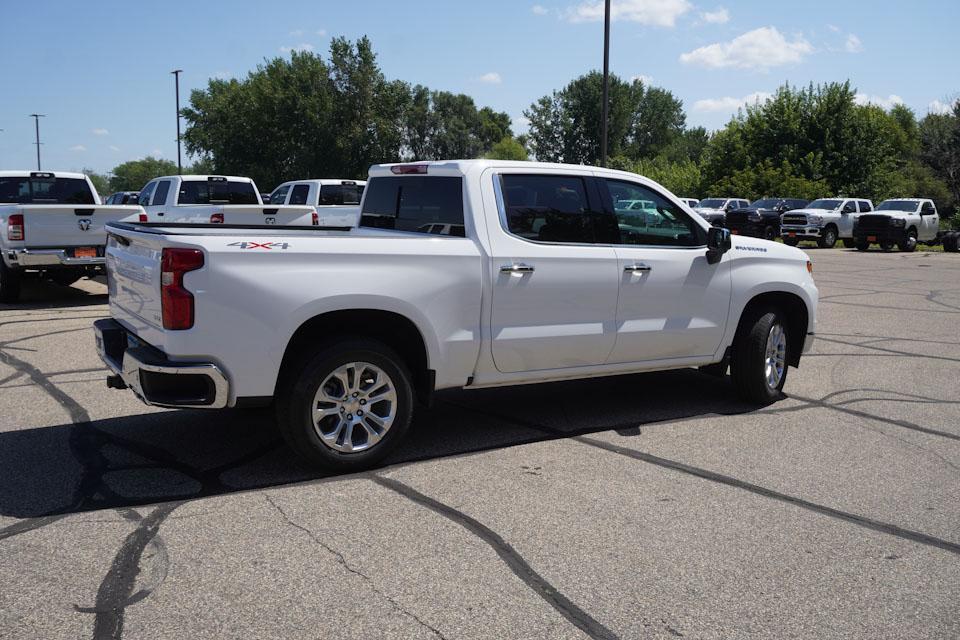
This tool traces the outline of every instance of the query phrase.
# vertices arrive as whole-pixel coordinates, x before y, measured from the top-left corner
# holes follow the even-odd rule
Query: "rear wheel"
[[[818,247],[826,249],[830,249],[835,246],[837,239],[837,231],[833,226],[829,226],[823,230],[821,237],[817,240]]]
[[[843,246],[848,249],[850,249],[856,247],[856,243],[854,239],[850,238],[845,238],[843,239],[842,240]]]
[[[897,244],[901,252],[914,252],[917,246],[917,232],[913,228],[907,231],[907,235],[904,241]]]
[[[21,274],[18,270],[9,268],[0,256],[0,302],[10,303],[15,302],[19,299],[20,294]]]
[[[404,362],[392,349],[376,341],[358,338],[345,340],[317,350],[298,371],[281,383],[277,401],[278,425],[284,438],[294,451],[313,466],[339,472],[363,469],[378,463],[402,441],[410,426],[413,408],[413,389],[410,375]]]
[[[731,365],[731,378],[739,396],[746,401],[759,404],[768,404],[776,400],[781,394],[787,375],[788,336],[784,316],[777,309],[768,309],[744,318],[733,345]]]

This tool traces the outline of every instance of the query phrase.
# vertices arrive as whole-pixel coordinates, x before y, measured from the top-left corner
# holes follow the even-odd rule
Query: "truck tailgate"
[[[150,222],[207,224],[213,222],[237,225],[284,225],[311,226],[314,208],[306,206],[217,205],[216,205],[188,205],[169,208],[161,215],[150,215]]]
[[[106,245],[106,264],[110,307],[112,315],[139,336],[148,341],[154,336],[162,334],[162,314],[160,288],[162,247],[158,237],[147,234],[111,232]]]
[[[104,246],[106,238],[104,226],[108,222],[121,220],[142,211],[139,206],[71,205],[22,205],[16,211],[23,214],[25,229],[24,245],[31,248],[94,247]]]

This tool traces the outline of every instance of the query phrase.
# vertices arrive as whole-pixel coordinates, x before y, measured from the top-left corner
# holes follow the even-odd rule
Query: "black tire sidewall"
[[[277,402],[278,423],[282,434],[290,446],[311,465],[342,472],[366,469],[376,464],[397,447],[408,431],[412,418],[414,399],[411,377],[404,362],[392,349],[376,341],[361,339],[352,339],[321,349],[308,361],[287,391],[280,394]],[[367,362],[380,368],[390,377],[397,394],[397,413],[393,424],[381,441],[367,451],[348,454],[332,450],[324,444],[314,430],[312,411],[312,403],[319,386],[333,370],[349,362]]]
[[[831,249],[835,246],[837,239],[837,231],[832,227],[828,227],[824,232],[820,242],[818,243],[821,248]]]
[[[782,313],[775,309],[762,309],[748,316],[739,330],[734,345],[731,364],[731,376],[739,396],[746,401],[763,405],[769,404],[780,398],[787,378],[789,366],[785,364],[783,374],[776,389],[770,389],[766,382],[765,367],[766,340],[774,323],[779,323],[786,334],[788,353],[790,348],[791,335]]]

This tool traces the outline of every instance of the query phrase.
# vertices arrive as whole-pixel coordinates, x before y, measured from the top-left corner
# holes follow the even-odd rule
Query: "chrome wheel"
[[[376,445],[382,439],[393,424],[397,414],[397,393],[393,380],[380,368],[367,362],[352,362],[341,366],[330,373],[319,386],[312,405],[314,429],[325,446],[343,453],[354,453],[368,450]]]
[[[782,326],[778,323],[774,323],[770,330],[767,339],[765,353],[765,378],[768,388],[772,390],[778,390],[784,375],[786,354],[786,334]]]

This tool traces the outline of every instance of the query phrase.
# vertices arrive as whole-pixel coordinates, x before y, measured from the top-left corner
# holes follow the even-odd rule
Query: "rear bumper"
[[[98,354],[115,376],[108,382],[111,386],[130,389],[146,404],[160,407],[218,409],[227,407],[229,400],[229,382],[221,370],[213,363],[191,362],[175,362],[168,360],[166,354],[142,342],[113,319],[102,319],[93,323]]]
[[[73,257],[71,249],[15,249],[7,251],[7,262],[12,266],[16,265],[25,268],[59,266],[75,267],[102,266],[106,263],[103,254],[95,257]],[[102,250],[98,250],[98,254],[102,254]]]

